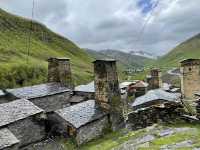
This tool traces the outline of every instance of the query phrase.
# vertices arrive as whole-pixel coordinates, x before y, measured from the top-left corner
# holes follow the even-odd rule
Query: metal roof
[[[30,101],[23,99],[19,99],[21,100],[16,100],[8,103],[0,104],[0,127],[3,126],[7,125],[16,121],[27,118],[27,117],[35,115],[43,112],[43,110],[36,106],[32,103]]]
[[[84,102],[62,109],[55,111],[55,113],[59,115],[62,118],[68,123],[74,127],[76,128],[80,128],[81,126],[86,125],[86,124],[98,119],[106,115],[107,113],[102,110],[95,102],[95,100],[89,100],[85,102]]]
[[[152,90],[148,92],[147,93],[146,95],[136,98],[132,105],[133,107],[137,107],[137,106],[145,104],[145,103],[154,102],[158,100],[162,100],[170,102],[179,102],[180,100],[181,94],[179,93],[170,93],[165,91],[161,89],[156,89],[158,90]]]
[[[76,87],[75,86],[75,91],[84,92],[95,92],[94,81],[91,82],[86,85],[80,85]]]
[[[45,83],[47,84],[43,84],[32,86],[27,87],[12,89],[8,89],[5,91],[11,94],[17,98],[25,99],[29,99],[43,97],[57,94],[65,92],[69,92],[71,90],[63,86],[59,83]]]
[[[2,128],[1,130],[0,128],[0,150],[4,149],[19,143],[20,141],[15,137],[11,131],[6,128]]]

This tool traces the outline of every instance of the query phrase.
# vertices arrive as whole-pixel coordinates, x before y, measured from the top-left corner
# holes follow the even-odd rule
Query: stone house
[[[127,127],[128,128],[135,130],[147,127],[160,122],[166,122],[174,120],[181,117],[182,111],[181,94],[179,93],[170,93],[165,91],[161,89],[158,89],[154,90],[148,91],[146,95],[136,98],[132,105],[132,112],[128,114]]]
[[[44,111],[29,101],[24,99],[20,99],[12,102],[1,104],[0,105],[0,126],[1,134],[8,134],[7,137],[1,137],[0,143],[3,145],[7,142],[10,146],[17,144],[18,144],[19,147],[27,145],[35,142],[40,141],[45,138],[46,134],[45,132],[45,128],[41,121],[41,120],[44,116]],[[8,142],[7,140],[8,137]]]
[[[13,100],[18,99],[26,99],[30,101],[40,108],[45,110],[47,112],[52,112],[58,109],[64,108],[65,107],[70,106],[69,98],[70,98],[72,92],[71,91],[71,90],[64,86],[63,86],[59,83],[45,83],[47,84],[42,84],[33,86],[20,88],[14,89],[7,89],[6,91],[10,98],[11,99]]]
[[[148,107],[154,105],[158,107],[162,107],[166,104],[168,103],[172,104],[174,103],[176,104],[181,102],[181,94],[179,93],[170,93],[165,91],[161,89],[157,89],[155,90],[151,90],[147,92],[148,93],[143,96],[136,98],[132,105],[132,108],[135,110],[142,108]]]
[[[107,113],[100,108],[95,102],[95,100],[89,100],[84,102],[55,111],[54,115],[50,117],[52,117],[60,124],[65,131],[64,132],[75,139],[77,144],[80,145],[93,139],[98,137],[103,134],[104,130],[105,129],[109,127],[108,117],[108,113]]]
[[[88,100],[62,109],[56,110],[53,114],[49,115],[49,120],[53,122],[52,126],[57,127],[51,129],[52,133],[54,129],[59,130],[60,133],[65,136],[67,135],[74,138],[79,146],[80,145],[93,139],[98,137],[104,133],[104,129],[109,128],[115,131],[121,127],[124,122],[123,121],[120,90],[119,87],[118,78],[116,70],[116,60],[98,60],[94,62],[95,78],[94,86],[95,88],[95,100]]]
[[[70,100],[71,103],[74,104],[85,101],[90,99],[94,99],[95,96],[94,95],[95,91],[94,86],[94,81],[91,82],[85,85],[80,85],[76,87],[75,88],[73,92],[73,95],[71,99]]]
[[[129,90],[128,91],[129,95],[134,95],[136,98],[146,94],[146,93],[148,90],[148,86],[149,84],[143,81],[137,81],[136,83],[129,86]]]
[[[199,75],[200,69],[200,59],[187,59],[182,61],[181,62],[181,88],[182,94],[185,99],[194,100],[195,100],[194,94],[200,91],[200,73]],[[191,87],[192,85],[192,89]]]

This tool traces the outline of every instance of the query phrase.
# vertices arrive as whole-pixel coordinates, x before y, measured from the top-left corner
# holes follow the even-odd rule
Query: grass
[[[200,50],[199,52],[200,44],[200,34],[197,35],[184,42],[176,47],[169,53],[162,57],[155,63],[152,64],[162,67],[175,67],[180,66],[180,61],[184,59],[191,58],[200,58]]]
[[[120,130],[122,131],[108,133],[105,135],[82,146],[78,148],[70,141],[66,142],[63,139],[62,144],[63,142],[66,149],[75,150],[110,150],[118,147],[122,144],[131,140],[133,140],[146,135],[152,135],[156,136],[156,139],[149,143],[149,147],[148,148],[142,147],[137,149],[142,150],[159,150],[161,146],[166,145],[173,145],[173,144],[188,140],[192,140],[194,142],[192,146],[193,147],[185,148],[181,148],[179,149],[186,150],[191,150],[196,147],[200,147],[200,124],[191,124],[183,122],[175,122],[172,124],[167,125],[169,124],[156,125],[154,129],[143,129],[136,131],[127,131],[126,129]],[[169,136],[161,137],[158,134],[157,130],[161,131],[162,130],[170,128],[179,128],[181,127],[194,128],[194,131],[188,130],[189,131],[178,132],[173,134]]]
[[[28,35],[30,32],[30,20],[25,19],[8,13],[0,9],[0,88],[9,88],[21,86],[30,85],[43,82],[46,82],[47,68],[47,62],[46,60],[50,57],[66,57],[71,58],[72,70],[74,76],[75,84],[80,84],[89,82],[93,79],[93,75],[92,63],[93,59],[83,50],[78,47],[73,43],[69,40],[51,31],[43,25],[36,22],[33,23],[33,27],[31,32],[30,54],[28,58],[27,51],[27,47]]]

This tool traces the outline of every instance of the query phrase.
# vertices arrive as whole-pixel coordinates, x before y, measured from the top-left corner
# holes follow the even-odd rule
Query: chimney
[[[150,72],[150,76],[147,77],[147,81],[149,84],[149,90],[158,89],[162,87],[162,72],[158,69],[152,69]]]
[[[187,59],[180,62],[181,64],[181,74],[182,72],[181,80],[181,86],[182,96],[187,99],[191,100],[195,100],[195,98],[194,94],[200,92],[200,59]]]
[[[113,131],[117,130],[122,127],[124,123],[123,114],[123,108],[119,86],[117,70],[116,64],[116,60],[108,59],[104,60],[98,60],[94,61],[94,65],[95,83],[95,97],[96,101],[102,108],[110,113],[110,120]]]
[[[70,89],[74,89],[74,85],[72,77],[71,69],[70,64],[70,59],[66,58],[49,58],[48,61],[48,82],[57,82],[61,83],[61,85],[66,87]]]

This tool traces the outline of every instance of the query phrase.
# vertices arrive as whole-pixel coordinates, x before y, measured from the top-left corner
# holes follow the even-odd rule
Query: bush
[[[1,65],[0,68],[0,87],[1,89],[12,88],[18,87],[31,85],[38,84],[44,82],[46,82],[47,74],[47,68],[44,66],[37,65],[31,64],[23,64],[19,63],[21,64],[7,65]]]

